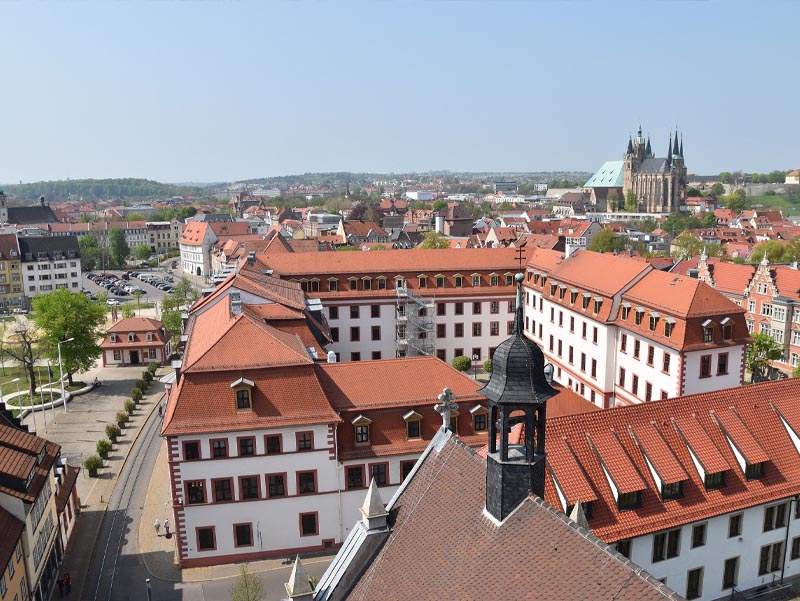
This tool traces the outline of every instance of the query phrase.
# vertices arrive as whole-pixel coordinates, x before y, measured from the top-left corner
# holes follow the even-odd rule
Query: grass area
[[[30,400],[30,396],[26,393],[14,399],[14,403],[21,406],[28,406],[39,405],[50,402],[50,390],[44,390],[43,392],[37,393],[32,404]],[[85,382],[76,381],[70,386],[65,386],[65,391],[73,392],[86,386]],[[57,386],[53,386],[53,398],[56,402],[60,396],[60,388]]]
[[[17,391],[17,385],[19,385],[19,389],[23,391],[28,389],[27,374],[19,365],[5,365],[4,368],[0,369],[0,382],[2,382],[2,393],[4,396],[10,393]],[[9,382],[16,378],[20,378],[20,382]]]
[[[800,201],[795,197],[791,199],[784,195],[764,195],[760,196],[755,196],[747,197],[748,206],[753,207],[762,204],[761,209],[781,210],[786,215],[800,212]]]

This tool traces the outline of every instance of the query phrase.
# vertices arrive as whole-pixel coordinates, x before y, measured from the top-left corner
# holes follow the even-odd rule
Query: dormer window
[[[722,339],[725,341],[729,341],[733,339],[732,330],[733,330],[733,326],[731,318],[727,317],[721,320],[720,324],[722,328]]]
[[[457,287],[463,287],[463,276],[458,274],[454,276],[454,286]]]
[[[765,473],[764,462],[760,462],[758,463],[747,463],[745,469],[745,476],[747,480],[759,479],[763,477]]]
[[[562,300],[564,299],[566,292],[566,286],[562,284],[559,287],[559,299]]]
[[[578,290],[573,288],[570,292],[570,305],[574,305],[577,299],[578,294]]]
[[[359,413],[359,415],[351,421],[354,428],[355,440],[356,444],[361,445],[366,445],[370,444],[370,426],[373,421]]]
[[[653,312],[650,314],[649,323],[649,330],[651,331],[655,331],[657,324],[659,320],[660,316],[657,312]]]
[[[633,491],[635,492],[624,493],[620,493],[617,502],[619,511],[637,508],[641,506],[641,491]]]
[[[152,332],[147,332],[146,335],[146,340],[149,342],[153,340],[153,337]]]
[[[717,489],[724,488],[726,483],[725,480],[725,472],[716,472],[714,473],[706,473],[704,480],[704,485],[707,490],[712,490]]]
[[[115,333],[111,333],[110,336],[110,340],[112,343],[116,343],[118,341],[117,336]]]
[[[550,295],[551,297],[555,296],[555,293],[558,286],[557,282],[551,282],[550,287]]]
[[[443,288],[445,285],[445,278],[442,274],[438,274],[435,278],[437,288]]]
[[[472,417],[473,429],[475,433],[484,432],[488,430],[488,409],[481,405],[475,405],[470,411]]]
[[[338,291],[338,280],[335,278],[329,278],[328,281],[328,290],[331,291]]]
[[[587,309],[591,300],[591,294],[589,293],[583,293],[583,296],[582,307],[585,311]]]
[[[713,342],[714,330],[714,323],[709,318],[702,323],[703,333],[703,340],[705,343],[709,343]]]
[[[595,315],[599,313],[602,305],[603,299],[600,297],[595,297],[594,302],[594,309],[593,311]]]
[[[349,279],[348,277],[350,288],[350,290],[357,290],[358,288],[358,279],[355,277],[350,277]]]
[[[644,308],[642,307],[636,307],[635,312],[635,325],[641,325],[643,317],[644,312]]]
[[[128,336],[128,342],[134,342],[135,340],[135,334],[133,333],[129,333]]]
[[[683,481],[671,483],[662,483],[661,488],[661,494],[662,500],[665,500],[681,498],[683,495]]]
[[[234,392],[235,401],[237,410],[252,410],[252,389],[254,386],[254,382],[243,377],[231,383],[230,387]]]
[[[629,316],[630,310],[631,307],[629,303],[623,302],[621,305],[621,319],[626,322]]]
[[[674,329],[675,325],[675,321],[671,318],[665,318],[664,329],[664,334],[666,338],[670,338]]]
[[[406,423],[407,435],[408,439],[421,439],[421,427],[422,415],[412,410],[402,416]]]
[[[425,275],[419,275],[418,278],[418,288],[426,288],[427,286],[427,276]]]
[[[480,284],[481,278],[479,274],[472,274],[472,286],[475,287],[480,287]]]
[[[498,284],[498,275],[496,274],[490,274],[490,286],[497,286]]]

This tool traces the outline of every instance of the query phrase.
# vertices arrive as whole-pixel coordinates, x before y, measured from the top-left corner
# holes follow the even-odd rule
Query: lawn
[[[785,216],[800,212],[800,202],[796,198],[790,199],[786,196],[782,195],[767,195],[763,196],[752,196],[747,198],[748,207],[759,209],[774,210],[782,210]]]

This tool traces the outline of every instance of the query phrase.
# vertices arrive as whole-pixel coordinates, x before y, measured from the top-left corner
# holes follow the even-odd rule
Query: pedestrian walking
[[[71,587],[72,581],[71,577],[69,573],[65,573],[64,578],[64,582],[65,592],[68,596],[69,595],[71,591]]]
[[[155,520],[154,527],[156,531],[158,537],[159,535],[160,537],[160,531],[161,525],[158,519]]]
[[[59,597],[63,597],[64,593],[64,581],[62,577],[57,578],[57,584],[59,591]]]
[[[159,405],[158,409],[159,417],[162,417],[163,415],[163,409],[162,405]]]
[[[164,524],[165,532],[168,536],[169,535],[170,525],[170,523],[168,519],[165,519]]]

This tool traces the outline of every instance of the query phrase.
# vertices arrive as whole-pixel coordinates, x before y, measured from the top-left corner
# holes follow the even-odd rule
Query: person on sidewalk
[[[71,587],[72,581],[71,577],[69,573],[65,573],[64,578],[64,585],[66,594],[69,595],[71,591]]]

